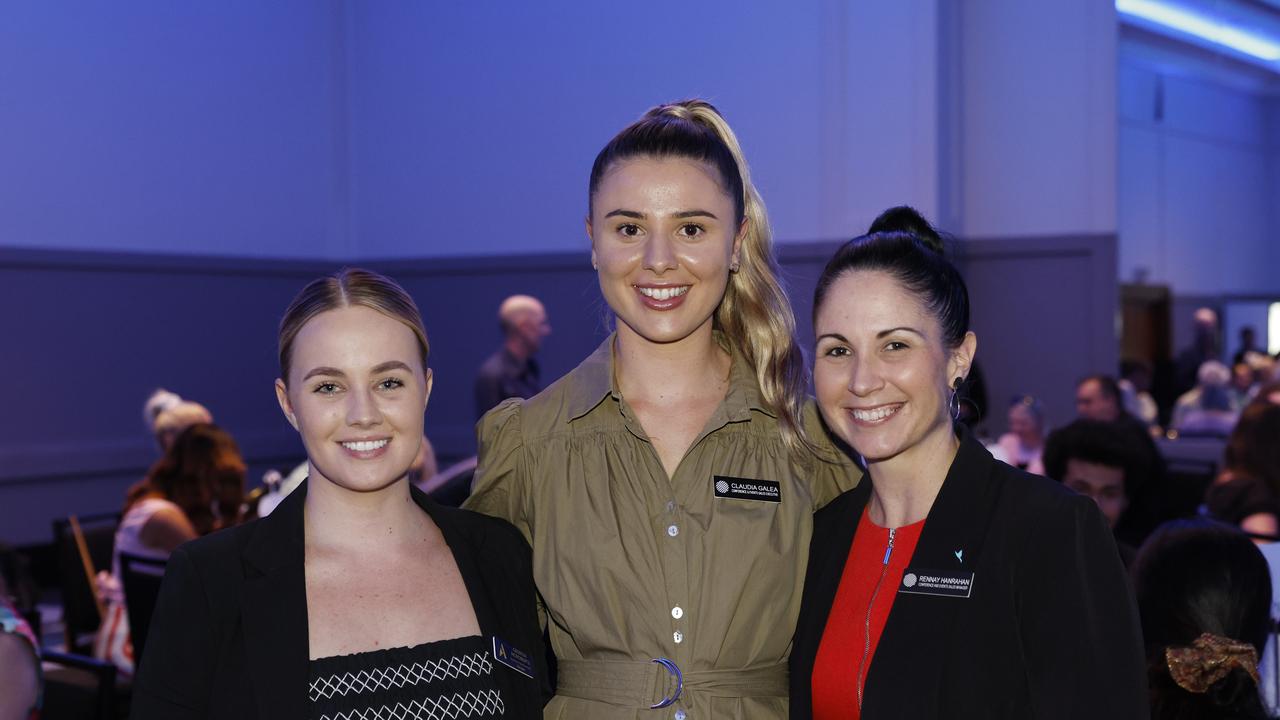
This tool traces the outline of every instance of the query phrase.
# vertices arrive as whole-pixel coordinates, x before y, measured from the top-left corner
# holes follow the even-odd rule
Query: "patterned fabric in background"
[[[35,661],[35,667],[40,688],[37,694],[36,704],[31,710],[28,717],[33,719],[39,717],[39,711],[42,704],[43,682],[40,676],[39,650],[40,646],[35,634],[29,624],[7,598],[0,596],[0,633],[15,634],[22,637],[30,644]]]

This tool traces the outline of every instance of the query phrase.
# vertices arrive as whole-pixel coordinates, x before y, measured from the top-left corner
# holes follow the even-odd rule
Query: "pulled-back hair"
[[[746,231],[741,243],[738,271],[730,274],[727,288],[714,316],[714,325],[753,368],[764,404],[776,415],[786,444],[795,452],[813,448],[801,420],[807,381],[805,363],[795,339],[795,321],[787,296],[778,279],[779,273],[773,252],[771,232],[765,206],[751,181],[748,167],[734,132],[713,105],[702,100],[689,100],[655,107],[611,139],[595,158],[589,182],[589,214],[603,176],[618,162],[637,157],[680,158],[704,162],[716,170],[724,190],[734,202],[736,226],[746,220]]]
[[[1170,674],[1165,649],[1191,646],[1201,634],[1208,633],[1251,645],[1260,658],[1268,633],[1272,591],[1267,561],[1251,540],[1237,528],[1205,519],[1174,520],[1159,527],[1143,546],[1132,569],[1145,644],[1152,698],[1152,718],[1265,718],[1256,684],[1245,669],[1236,668],[1202,693],[1193,693],[1177,685]]]
[[[298,334],[311,319],[326,311],[348,307],[366,307],[405,324],[414,334],[420,347],[423,370],[427,367],[430,348],[419,310],[410,295],[394,280],[372,271],[356,268],[345,268],[334,274],[318,278],[304,287],[290,304],[280,322],[278,343],[281,378],[287,385],[292,356],[293,344]]]
[[[951,348],[959,347],[969,329],[970,310],[967,286],[959,272],[946,257],[942,237],[915,209],[905,206],[888,209],[874,220],[867,234],[852,239],[840,247],[825,267],[816,285],[813,306],[815,318],[833,283],[845,274],[856,271],[877,271],[887,273],[909,291],[917,295],[939,322],[944,346]]]
[[[246,465],[233,438],[216,425],[201,423],[190,426],[179,433],[164,455],[153,464],[144,480],[131,487],[127,494],[125,512],[145,496],[160,495],[180,508],[200,535],[238,522],[245,488]]]
[[[1045,441],[1043,452],[1043,464],[1048,477],[1059,482],[1065,481],[1069,461],[1073,459],[1089,463],[1122,469],[1125,496],[1131,501],[1138,496],[1151,472],[1151,468],[1143,452],[1135,446],[1125,428],[1117,423],[1086,419],[1079,419],[1052,432]]]
[[[1224,468],[1235,474],[1263,483],[1273,495],[1280,497],[1280,405],[1272,402],[1261,391],[1257,397],[1245,407],[1228,439],[1224,454]]]

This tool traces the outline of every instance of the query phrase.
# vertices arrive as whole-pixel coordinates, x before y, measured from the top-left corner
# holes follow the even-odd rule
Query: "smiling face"
[[[817,343],[814,376],[818,404],[829,426],[870,463],[913,457],[918,447],[954,440],[948,404],[953,379],[966,376],[976,347],[976,338],[970,331],[958,348],[945,348],[938,319],[919,300],[888,273],[858,269],[834,280],[814,320]]]
[[[354,306],[321,312],[305,324],[295,337],[288,381],[277,380],[276,389],[281,408],[302,439],[308,455],[311,483],[328,482],[354,492],[378,491],[405,477],[419,450],[423,431],[423,417],[431,387],[431,372],[422,368],[422,351],[413,332],[407,325],[367,307]]]
[[[732,263],[737,256],[745,225],[737,221],[734,202],[725,191],[716,171],[706,163],[680,158],[639,157],[618,162],[605,173],[592,200],[592,216],[588,218],[587,229],[592,241],[592,263],[597,267],[602,294],[618,318],[620,335],[632,334],[654,343],[674,343],[711,329],[712,318],[725,293]]]

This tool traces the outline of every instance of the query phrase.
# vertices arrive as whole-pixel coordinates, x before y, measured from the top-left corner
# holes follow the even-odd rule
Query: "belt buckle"
[[[669,674],[675,678],[677,682],[677,686],[674,693],[666,697],[659,702],[650,706],[650,709],[658,709],[667,707],[675,703],[681,696],[683,684],[682,675],[681,671],[675,663],[669,659],[665,658],[657,658],[650,661],[653,663],[657,663],[667,670]]]

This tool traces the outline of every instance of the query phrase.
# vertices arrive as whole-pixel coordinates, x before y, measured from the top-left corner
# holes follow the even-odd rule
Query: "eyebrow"
[[[337,368],[322,366],[311,369],[303,378],[304,381],[314,376],[326,376],[345,377],[345,373]],[[372,369],[372,374],[377,374],[393,370],[403,370],[407,372],[411,372],[409,366],[400,361],[388,361],[379,364]]]
[[[884,330],[877,333],[877,339],[881,339],[896,332],[902,331],[914,334],[922,338],[926,337],[923,333],[913,328],[906,326],[902,326]],[[844,336],[838,333],[825,333],[817,337],[816,341],[819,342],[826,338],[830,338],[843,343],[849,342]]]
[[[914,328],[907,326],[900,326],[881,331],[876,334],[877,339],[881,339],[893,333],[902,331],[914,334],[923,339],[927,337],[920,331]]]
[[[314,368],[306,373],[302,379],[305,380],[315,376],[336,376],[341,377],[346,375],[342,371],[331,367],[322,366]]]
[[[718,217],[713,213],[709,211],[700,209],[693,209],[675,212],[671,216],[676,219],[685,219],[693,217],[707,217],[718,220]],[[605,219],[617,216],[626,217],[634,219],[645,219],[648,217],[643,213],[630,210],[616,209],[604,215]]]

